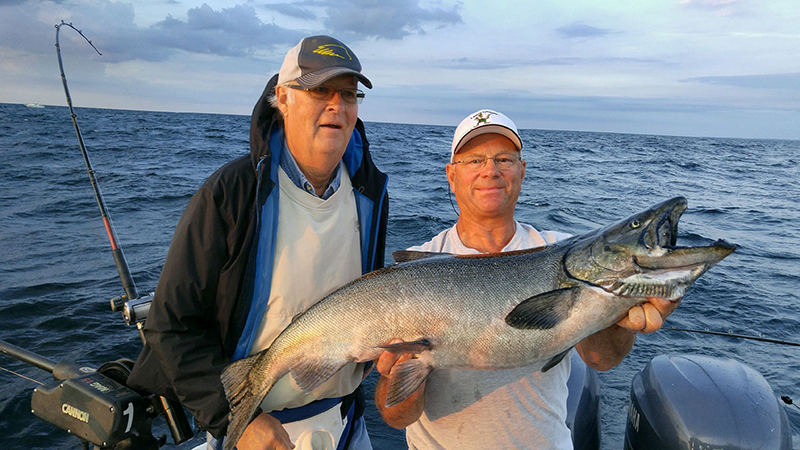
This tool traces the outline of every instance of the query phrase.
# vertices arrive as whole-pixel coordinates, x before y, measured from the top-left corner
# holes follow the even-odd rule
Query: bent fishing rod
[[[62,20],[60,24],[56,24],[56,48],[61,77],[74,129],[76,133],[80,148],[96,200],[112,250],[114,260],[127,300],[134,300],[140,298],[123,252],[118,242],[117,236],[95,176],[95,171],[92,166],[77,120],[68,86],[63,64],[59,40],[59,33],[62,26],[68,26],[74,30],[89,43],[98,55],[102,55],[92,42],[82,32],[73,25]],[[115,307],[112,300],[112,310],[119,311],[119,306]],[[118,305],[124,300],[118,299]]]
[[[46,385],[13,372],[9,372],[40,384],[31,395],[31,410],[35,416],[80,438],[83,447],[88,449],[88,441],[102,448],[127,449],[136,448],[156,450],[166,442],[166,435],[158,439],[153,437],[151,427],[152,419],[163,414],[176,445],[191,438],[194,434],[182,407],[178,402],[154,394],[135,391],[126,385],[134,363],[126,358],[105,363],[98,368],[82,367],[66,362],[55,362],[0,339],[0,352],[25,363],[51,373],[56,382]],[[153,295],[139,296],[109,215],[81,134],[69,91],[60,49],[59,33],[62,26],[70,27],[86,40],[98,54],[103,55],[81,31],[63,20],[56,26],[56,47],[61,77],[72,121],[94,193],[112,249],[114,259],[125,294],[111,300],[112,311],[123,311],[123,317],[128,325],[136,324],[143,344],[145,340],[142,329]]]

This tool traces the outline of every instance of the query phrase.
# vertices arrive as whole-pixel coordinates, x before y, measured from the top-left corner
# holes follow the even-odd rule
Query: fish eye
[[[641,225],[640,221],[636,220],[633,220],[630,224],[631,228],[635,229],[640,227]]]

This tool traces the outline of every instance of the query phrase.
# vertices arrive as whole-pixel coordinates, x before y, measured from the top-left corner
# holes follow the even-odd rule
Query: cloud
[[[6,3],[0,18],[0,43],[9,43],[17,50],[37,54],[52,53],[54,34],[46,32],[62,19],[81,29],[103,54],[103,61],[114,63],[139,59],[146,61],[165,61],[179,51],[195,54],[229,57],[250,57],[274,46],[287,47],[296,44],[306,33],[287,29],[271,23],[264,23],[258,17],[254,8],[248,5],[240,5],[216,10],[206,4],[187,10],[187,19],[183,20],[169,16],[149,27],[139,27],[134,22],[134,4],[115,1],[94,0],[72,4],[67,8],[61,8],[50,3],[27,2],[19,5],[8,5],[9,0],[0,0]],[[80,37],[71,31],[63,30],[60,38],[68,45],[79,41]]]
[[[611,31],[580,23],[575,23],[570,25],[564,26],[556,29],[556,31],[564,37],[569,39],[576,38],[588,38],[601,36],[611,34]]]
[[[272,10],[289,17],[306,20],[316,20],[318,16],[307,8],[301,7],[294,4],[282,3],[275,3],[273,4],[265,4],[261,6],[268,10]]]
[[[420,6],[418,0],[394,0],[390,1],[372,0],[339,0],[331,3],[327,10],[327,18],[324,23],[332,32],[338,35],[349,35],[356,38],[373,38],[397,40],[412,34],[425,34],[424,24],[430,24],[436,27],[459,24],[463,23],[460,13],[461,4],[457,3],[451,9],[439,8],[426,9]]]
[[[739,13],[743,7],[741,0],[681,0],[680,5],[689,8],[715,11],[717,16],[731,16]]]
[[[265,24],[257,16],[254,8],[247,5],[241,5],[215,10],[206,3],[201,6],[188,10],[186,22],[170,17],[152,26],[148,34],[148,40],[155,45],[196,53],[238,57],[249,55],[257,49],[274,45],[293,44],[300,40],[302,33],[282,28],[274,24]]]
[[[444,60],[437,60],[431,63],[430,66],[458,70],[493,70],[520,67],[576,66],[582,66],[602,64],[635,64],[664,66],[666,62],[655,58],[605,57],[588,58],[584,57],[558,57],[539,59],[516,58],[512,59],[508,58],[497,59],[487,58],[482,59],[463,57],[458,59]]]
[[[683,79],[679,81],[683,82],[693,82],[717,85],[723,85],[756,89],[771,89],[800,90],[800,73],[788,73],[784,74],[777,74],[755,75],[733,76],[720,76],[698,77]]]

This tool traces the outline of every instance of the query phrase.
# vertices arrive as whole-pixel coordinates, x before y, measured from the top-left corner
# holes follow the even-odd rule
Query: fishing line
[[[759,336],[752,336],[735,334],[730,330],[726,332],[715,331],[711,331],[707,329],[703,330],[700,330],[684,328],[671,327],[669,328],[661,328],[672,331],[680,331],[704,334],[724,336],[758,341],[800,347],[800,343],[776,339],[766,338],[761,334],[759,332]]]
[[[2,370],[11,374],[15,375],[19,377],[38,384],[40,385],[44,385],[45,384],[36,380],[28,377],[0,366],[0,370]]]
[[[448,186],[448,198],[450,202],[451,207],[456,215],[457,219],[459,216],[459,212],[457,211],[452,198],[452,192],[449,188],[449,183]]]
[[[800,405],[794,404],[792,399],[788,396],[781,396],[780,398],[786,405],[793,406],[799,410],[800,410]]]

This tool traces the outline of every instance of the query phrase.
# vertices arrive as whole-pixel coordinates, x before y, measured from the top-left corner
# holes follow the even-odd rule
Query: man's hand
[[[266,413],[262,412],[249,424],[236,445],[237,450],[290,450],[296,447],[291,441],[289,435],[278,420]]]
[[[660,298],[650,297],[647,302],[639,306],[635,306],[628,311],[628,315],[618,322],[617,325],[630,331],[640,333],[651,333],[656,331],[662,327],[665,319],[677,308],[681,301],[681,299],[674,301],[665,300]]]
[[[376,407],[388,425],[398,429],[404,428],[418,420],[422,413],[424,406],[424,395],[426,382],[423,382],[417,390],[401,403],[388,409],[384,407],[388,391],[389,379],[392,368],[396,365],[413,358],[415,356],[411,353],[396,353],[384,351],[379,357],[376,363],[376,369],[382,374],[377,383],[374,396]],[[398,338],[390,343],[401,342]]]
[[[630,351],[633,346],[636,333],[651,333],[661,328],[666,318],[678,307],[680,300],[670,301],[659,298],[651,297],[646,303],[631,308],[626,316],[615,324],[607,328],[587,337],[576,345],[576,349],[586,364],[596,370],[603,371],[609,370],[619,364]]]

